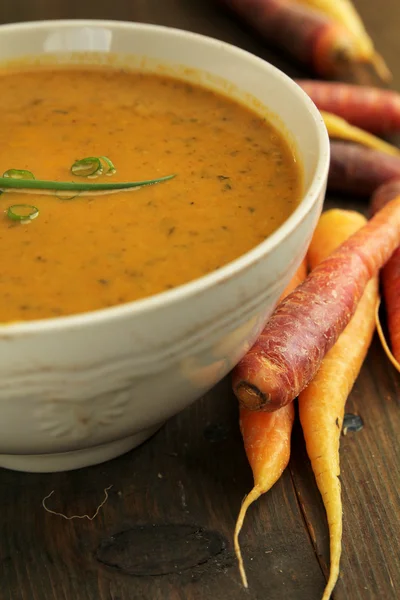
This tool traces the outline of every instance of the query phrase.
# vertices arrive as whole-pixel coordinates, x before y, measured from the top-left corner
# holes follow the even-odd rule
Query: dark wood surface
[[[318,600],[324,587],[328,562],[328,538],[324,512],[305,451],[301,430],[295,426],[291,464],[275,487],[250,510],[243,530],[242,543],[250,584],[248,593],[241,587],[232,550],[232,531],[241,500],[252,484],[238,429],[236,403],[226,379],[204,398],[168,422],[156,436],[131,453],[103,465],[68,473],[39,475],[0,470],[0,600],[246,600]],[[341,577],[333,596],[336,600],[396,599],[400,597],[400,508],[399,413],[400,377],[389,364],[375,339],[361,374],[348,401],[347,411],[361,415],[365,425],[362,431],[342,437],[341,454],[344,512],[343,552]],[[306,74],[267,47],[208,0],[51,0],[15,0],[0,2],[0,23],[37,19],[90,17],[155,22],[205,33],[239,45],[269,60],[291,75]],[[356,4],[394,74],[393,86],[400,91],[400,6],[397,0],[356,0]],[[69,514],[93,513],[110,484],[109,499],[95,520],[68,520],[46,513],[41,504],[43,497],[56,490],[48,505],[54,510]],[[328,197],[327,206],[342,205],[364,210],[364,202]]]

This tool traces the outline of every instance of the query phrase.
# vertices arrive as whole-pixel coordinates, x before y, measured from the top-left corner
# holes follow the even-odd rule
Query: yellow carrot
[[[326,111],[320,111],[325,123],[330,138],[340,139],[358,143],[373,149],[395,156],[400,156],[400,150],[394,146],[371,134],[359,128],[352,125],[342,118]]]
[[[319,490],[325,506],[330,536],[330,573],[323,596],[323,600],[329,599],[338,578],[341,552],[342,523],[342,506],[339,476],[340,472],[339,453],[340,436],[343,420],[345,403],[359,372],[371,342],[375,326],[375,309],[378,299],[378,280],[376,276],[369,282],[351,320],[323,361],[313,380],[299,395],[299,413],[308,453]],[[366,220],[361,214],[352,211],[332,210],[322,214],[308,252],[309,266],[313,268],[328,256],[333,250],[365,224]]]
[[[350,0],[295,0],[295,2],[308,6],[330,17],[346,28],[351,33],[352,33],[365,60],[371,63],[375,68],[378,75],[382,80],[387,81],[391,79],[391,73],[383,59],[376,51],[372,39],[368,34],[361,18],[353,4]]]

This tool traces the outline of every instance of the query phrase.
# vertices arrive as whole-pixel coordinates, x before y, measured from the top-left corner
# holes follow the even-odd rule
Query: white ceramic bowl
[[[321,210],[326,184],[329,159],[329,142],[322,119],[313,104],[294,82],[275,68],[257,57],[222,42],[182,31],[142,24],[98,21],[48,21],[0,26],[0,61],[26,56],[45,58],[48,54],[87,51],[84,60],[93,60],[92,52],[115,53],[120,59],[133,61],[147,69],[159,68],[160,61],[188,79],[194,76],[190,69],[182,70],[182,65],[204,71],[204,81],[212,87],[230,91],[233,96],[251,95],[269,109],[289,133],[304,167],[305,189],[303,201],[288,220],[268,239],[240,258],[211,274],[167,292],[122,306],[75,316],[0,326],[0,466],[24,471],[50,471],[67,470],[105,461],[133,448],[153,433],[170,417],[206,392],[226,374],[256,339],[284,288],[303,258]]]

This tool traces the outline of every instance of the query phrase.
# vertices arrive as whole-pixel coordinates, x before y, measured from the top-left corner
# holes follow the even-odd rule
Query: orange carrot
[[[389,81],[392,77],[390,71],[382,58],[376,51],[372,40],[368,34],[360,17],[351,1],[352,0],[291,0],[310,7],[322,13],[336,21],[346,28],[354,37],[357,42],[359,50],[371,64],[375,69],[376,73],[380,76],[383,81]]]
[[[364,51],[357,38],[350,31],[337,21],[311,8],[294,3],[287,0],[220,0],[220,2],[235,12],[254,28],[270,43],[283,50],[297,60],[311,68],[324,77],[338,76],[342,71],[344,64],[365,63],[370,63],[370,57]]]
[[[239,565],[239,569],[244,587],[248,587],[247,579],[239,542],[239,535],[242,528],[245,516],[250,505],[270,489],[278,480],[289,462],[290,454],[290,441],[294,418],[294,404],[290,404],[273,413],[250,411],[242,407],[240,409],[240,426],[246,454],[253,473],[254,486],[243,502],[238,517],[234,534],[234,546]],[[307,263],[304,259],[281,296],[281,300],[300,284],[307,276]]]
[[[337,340],[354,313],[360,298],[368,282],[388,260],[400,242],[400,197],[387,204],[365,225],[311,272],[305,281],[278,305],[258,340],[233,371],[233,389],[241,404],[252,410],[272,411],[289,403],[299,394],[315,375],[324,357]]]
[[[320,110],[326,111],[337,115],[343,118],[351,124],[378,135],[383,135],[400,131],[400,94],[394,91],[371,87],[355,85],[338,82],[331,82],[308,80],[295,80],[309,96]]]
[[[342,192],[348,192],[363,195],[370,195],[382,184],[392,179],[400,177],[400,157],[390,156],[379,151],[369,149],[356,144],[337,141],[331,141],[331,157],[328,184],[329,189]]]
[[[338,579],[341,550],[342,524],[342,508],[340,484],[339,445],[346,400],[357,377],[370,345],[375,327],[375,309],[378,299],[378,277],[373,277],[368,283],[355,312],[351,320],[334,345],[324,358],[317,373],[311,382],[299,395],[299,413],[308,453],[319,490],[322,496],[326,512],[330,534],[330,573],[322,600],[328,600]],[[323,260],[341,243],[366,223],[366,218],[357,212],[340,210],[330,210],[322,215],[313,237],[308,254],[310,267],[314,268]]]
[[[296,272],[286,288],[280,297],[278,303],[282,300],[299,285],[303,282],[307,275],[307,262],[305,258],[298,268]]]
[[[381,272],[381,280],[386,309],[387,319],[391,349],[389,349],[379,322],[377,324],[380,337],[386,353],[397,370],[400,370],[400,267],[400,245],[394,253]],[[394,198],[400,199],[400,179],[391,182],[379,188],[371,199],[371,211],[373,214]]]
[[[290,454],[290,440],[294,417],[294,404],[290,404],[272,413],[252,411],[242,408],[240,410],[240,426],[247,457],[253,473],[254,481],[254,487],[243,501],[237,521],[234,534],[234,545],[243,584],[247,589],[248,585],[239,543],[239,536],[247,510],[251,504],[270,489],[278,480],[289,462]]]

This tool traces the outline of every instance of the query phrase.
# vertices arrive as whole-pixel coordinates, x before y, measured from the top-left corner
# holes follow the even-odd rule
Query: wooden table
[[[158,434],[135,451],[104,465],[69,473],[37,475],[0,470],[0,600],[194,600],[319,600],[327,576],[328,540],[324,512],[305,451],[301,430],[295,426],[291,464],[275,487],[250,510],[241,538],[251,587],[248,593],[241,587],[232,548],[232,533],[238,508],[252,482],[238,430],[237,406],[226,379],[204,398],[168,422]],[[346,411],[362,415],[365,429],[342,438],[341,452],[344,516],[342,575],[333,597],[337,600],[398,599],[400,595],[399,409],[400,376],[390,367],[376,339],[350,398]],[[208,0],[15,0],[0,3],[0,22],[60,18],[106,18],[147,21],[189,29],[226,40],[268,59],[291,75],[305,75],[261,43]],[[400,6],[397,0],[359,0],[355,2],[394,74],[394,86],[400,91]],[[92,513],[103,497],[103,489],[110,485],[109,498],[95,520],[67,520],[45,512],[41,504],[43,497],[55,490],[49,504],[54,510],[69,514]],[[363,210],[366,203],[328,197],[327,205],[351,206]]]

